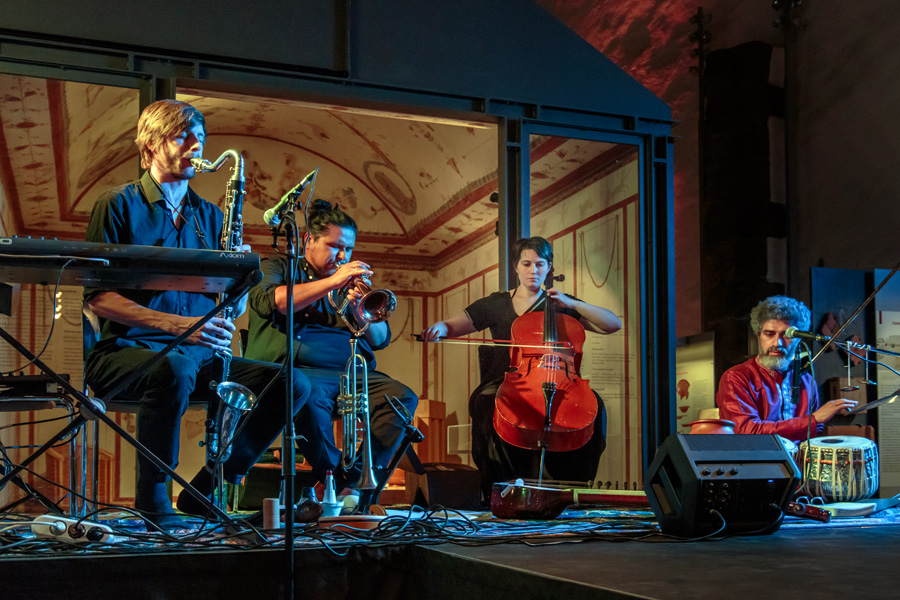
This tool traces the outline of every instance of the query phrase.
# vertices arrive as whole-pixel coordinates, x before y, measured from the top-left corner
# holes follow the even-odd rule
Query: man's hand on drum
[[[828,421],[837,414],[847,414],[848,411],[857,405],[857,401],[841,398],[827,402],[814,412],[813,416],[818,423],[824,423]]]

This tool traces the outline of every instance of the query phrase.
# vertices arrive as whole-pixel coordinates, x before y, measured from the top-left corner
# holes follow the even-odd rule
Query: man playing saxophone
[[[190,160],[201,157],[207,132],[202,114],[191,105],[173,100],[162,100],[148,105],[139,119],[136,143],[145,172],[140,180],[109,190],[95,203],[87,232],[87,241],[196,249],[217,249],[224,224],[222,210],[198,196],[188,185],[197,170]],[[101,337],[86,361],[86,380],[97,396],[102,397],[133,371],[218,305],[215,294],[170,291],[85,289],[85,300],[101,322]],[[118,398],[139,400],[137,439],[173,470],[177,465],[180,420],[192,396],[215,398],[209,382],[221,380],[222,366],[215,354],[229,354],[234,326],[228,318],[213,317],[153,367],[145,370],[131,387],[119,393]],[[231,362],[229,378],[258,395],[273,378],[280,378],[259,402],[233,443],[232,453],[224,465],[225,480],[237,483],[282,431],[284,420],[284,375],[279,366],[235,357]],[[161,526],[179,525],[166,486],[168,475],[139,453],[135,508]],[[298,411],[309,395],[310,384],[301,372],[294,373],[294,409]],[[178,500],[178,509],[195,514],[207,514],[207,507],[186,492]],[[213,476],[204,468],[191,483],[209,497],[213,490]],[[236,315],[246,308],[246,297],[237,304]],[[243,243],[231,250],[250,251]]]
[[[352,280],[373,275],[368,263],[350,260],[356,241],[357,225],[343,210],[317,199],[310,207],[304,246],[304,257],[299,259],[293,292],[294,329],[292,333],[296,364],[311,382],[312,389],[309,399],[295,419],[299,438],[298,447],[319,478],[323,478],[326,470],[334,470],[337,490],[345,486],[353,487],[360,477],[360,461],[350,469],[340,468],[341,452],[335,445],[332,422],[337,398],[340,392],[340,379],[351,355],[350,340],[354,332],[345,324],[328,298],[329,293],[344,290]],[[371,443],[371,462],[377,482],[382,483],[389,474],[386,469],[403,433],[403,421],[391,408],[385,396],[397,398],[410,415],[414,413],[419,399],[410,388],[375,370],[374,351],[386,347],[390,340],[390,329],[387,322],[372,322],[359,337],[357,352],[367,360],[367,370]],[[263,281],[250,292],[250,328],[246,356],[265,361],[283,362],[286,354],[286,337],[288,262],[283,256],[277,255],[262,262]],[[360,291],[351,285],[346,293],[352,310],[361,297]],[[353,326],[360,328],[366,324],[356,322]]]

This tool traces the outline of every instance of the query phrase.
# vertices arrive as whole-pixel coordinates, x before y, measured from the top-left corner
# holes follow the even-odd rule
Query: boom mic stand
[[[282,496],[284,500],[285,540],[285,567],[284,578],[285,599],[290,600],[294,598],[294,484],[296,476],[296,434],[293,421],[294,355],[294,332],[293,290],[295,283],[299,253],[295,245],[296,240],[299,245],[298,231],[296,224],[294,206],[297,196],[293,196],[285,212],[281,224],[272,227],[273,247],[277,249],[278,245],[277,240],[282,234],[285,238],[285,254],[288,265],[288,274],[286,278],[286,306],[285,391],[285,424],[282,436]]]
[[[874,299],[879,291],[900,271],[900,262],[898,262],[888,274],[869,295],[854,311],[846,320],[830,337],[810,360],[814,362],[832,345],[841,345],[836,339]],[[900,390],[866,405],[861,405],[849,411],[848,414],[854,414],[865,412],[882,404],[894,402],[900,395]],[[848,347],[845,349],[855,348],[869,352],[873,352],[896,356],[900,356],[898,353],[866,345],[862,345],[851,342],[842,342]],[[895,373],[900,374],[889,367],[886,367]],[[862,359],[868,361],[867,356]]]
[[[811,359],[814,363],[823,353],[828,347],[834,343],[836,339],[855,319],[870,302],[874,299],[877,294],[893,277],[900,269],[900,262],[894,266],[892,270],[857,308],[845,322],[832,334],[830,338]]]

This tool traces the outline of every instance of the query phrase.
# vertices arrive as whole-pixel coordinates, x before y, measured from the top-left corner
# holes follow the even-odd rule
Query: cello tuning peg
[[[558,274],[560,275],[555,275],[551,278],[555,281],[562,282],[564,282],[566,278],[564,274]]]

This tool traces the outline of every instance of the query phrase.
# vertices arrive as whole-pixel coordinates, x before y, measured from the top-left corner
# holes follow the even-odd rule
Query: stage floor
[[[517,598],[564,598],[568,600],[590,599],[649,598],[665,600],[736,598],[896,599],[900,594],[896,581],[896,562],[900,552],[900,526],[809,529],[777,532],[773,535],[737,537],[726,540],[684,543],[670,542],[587,543],[535,548],[509,544],[489,547],[443,547],[423,549],[416,555],[436,576],[440,566],[446,580],[428,598],[446,599]]]
[[[335,535],[306,527],[299,535],[293,563],[296,598],[495,600],[499,598],[538,599],[654,598],[664,600],[694,598],[804,598],[897,598],[894,563],[900,552],[900,528],[889,519],[844,521],[841,527],[791,519],[772,535],[733,537],[716,541],[677,542],[655,535],[618,535],[628,528],[604,519],[585,519],[583,513],[567,513],[553,522],[447,521],[447,515],[435,514],[418,522],[393,519],[374,531]],[[73,552],[67,547],[40,540],[23,541],[11,547],[5,537],[0,562],[3,600],[47,598],[125,598],[132,600],[167,598],[281,598],[289,576],[283,542],[248,550],[244,541],[203,538],[184,543],[112,544],[93,554]],[[35,553],[20,554],[28,543],[34,544]],[[646,531],[643,519],[635,529]]]

